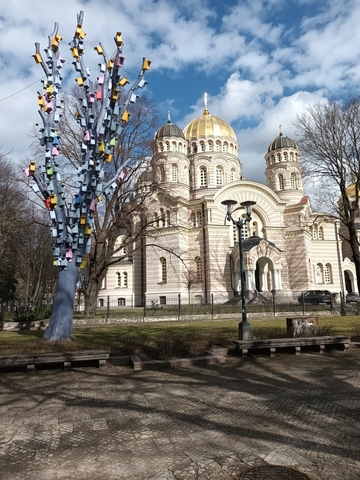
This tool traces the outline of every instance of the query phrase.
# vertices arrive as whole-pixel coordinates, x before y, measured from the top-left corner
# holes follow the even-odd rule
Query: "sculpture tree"
[[[36,43],[35,61],[43,67],[46,78],[43,82],[43,92],[38,92],[39,113],[42,121],[40,144],[44,149],[44,158],[41,166],[37,167],[34,160],[24,172],[33,179],[32,188],[42,198],[49,213],[51,225],[50,230],[54,243],[53,247],[54,263],[60,268],[49,326],[44,335],[45,340],[57,341],[71,338],[74,302],[79,268],[86,267],[86,256],[91,250],[92,232],[97,206],[103,195],[110,196],[118,183],[124,178],[127,161],[114,173],[111,165],[117,140],[129,118],[128,106],[138,98],[135,91],[145,86],[144,74],[150,67],[151,61],[143,57],[143,63],[138,78],[120,102],[119,93],[129,82],[126,77],[120,73],[124,62],[122,51],[123,44],[121,31],[115,34],[116,52],[112,57],[108,57],[101,43],[93,49],[101,56],[100,73],[95,83],[90,82],[90,71],[85,65],[83,57],[84,51],[83,11],[77,15],[77,24],[73,40],[70,44],[75,69],[79,76],[75,79],[82,93],[75,116],[82,129],[83,135],[81,146],[81,163],[77,171],[78,189],[71,199],[67,199],[59,170],[61,141],[57,131],[61,117],[61,70],[64,60],[60,55],[59,45],[62,39],[58,31],[57,22],[45,52],[46,59],[40,54],[40,44]]]

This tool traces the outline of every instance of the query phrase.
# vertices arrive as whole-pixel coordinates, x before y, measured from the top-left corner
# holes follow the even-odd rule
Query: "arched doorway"
[[[266,292],[275,289],[274,268],[272,260],[267,257],[262,257],[257,260],[256,264],[255,277],[256,290],[260,292]]]
[[[350,293],[354,292],[354,280],[352,272],[348,270],[344,270],[345,287],[348,293]]]

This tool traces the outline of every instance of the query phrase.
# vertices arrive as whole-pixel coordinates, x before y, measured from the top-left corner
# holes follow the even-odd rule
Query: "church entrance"
[[[267,292],[275,289],[274,270],[273,262],[269,258],[265,257],[261,257],[256,261],[255,280],[256,290],[260,292]]]

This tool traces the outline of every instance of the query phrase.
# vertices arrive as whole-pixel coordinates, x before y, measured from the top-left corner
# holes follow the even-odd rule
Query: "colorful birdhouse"
[[[124,87],[127,84],[129,84],[129,82],[126,77],[127,76],[123,76],[119,82],[118,81],[118,86]]]
[[[118,48],[121,48],[123,42],[122,41],[122,32],[117,32],[114,39],[116,44]]]
[[[99,44],[98,46],[95,46],[94,49],[99,55],[103,55],[104,53],[102,48]]]
[[[51,208],[56,208],[56,207],[58,203],[58,199],[56,194],[52,194],[50,197],[50,204]]]
[[[128,122],[129,119],[131,115],[126,109],[123,113],[122,117],[121,118],[122,121]]]
[[[150,69],[150,66],[152,62],[148,59],[144,57],[143,60],[142,70],[145,71]]]

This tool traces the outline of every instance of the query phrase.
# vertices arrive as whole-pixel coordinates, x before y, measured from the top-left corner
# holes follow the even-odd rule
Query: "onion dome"
[[[179,137],[183,139],[184,139],[184,134],[182,130],[176,125],[172,123],[170,117],[170,113],[168,113],[168,123],[159,128],[155,134],[154,139],[156,140],[163,137]]]
[[[237,141],[235,133],[231,126],[226,122],[218,117],[211,115],[208,111],[206,107],[203,114],[203,115],[197,118],[192,121],[185,127],[184,132],[185,139],[188,140],[199,137],[213,136],[222,137],[226,137],[231,138]]]
[[[298,147],[296,143],[292,139],[288,137],[283,135],[281,131],[279,135],[279,136],[276,137],[270,144],[268,148],[268,153],[275,150],[282,148],[288,148],[290,147],[298,150]]]

